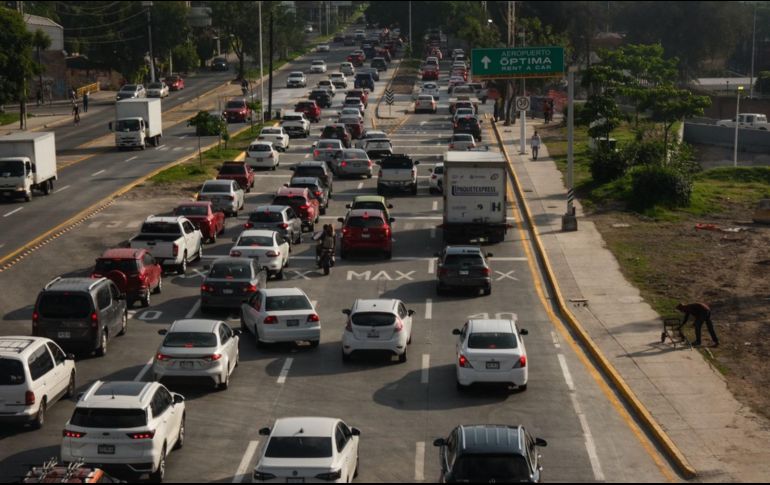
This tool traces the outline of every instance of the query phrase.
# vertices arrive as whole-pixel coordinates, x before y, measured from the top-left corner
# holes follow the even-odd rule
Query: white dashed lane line
[[[422,354],[421,380],[421,384],[428,384],[429,380],[430,360],[430,354]]]
[[[23,208],[24,207],[20,207],[18,208],[13,210],[3,215],[4,218],[9,216],[22,210]]]
[[[252,461],[258,447],[259,441],[254,440],[250,441],[233,478],[231,483],[242,483],[250,474],[250,470],[252,466]]]
[[[424,473],[425,451],[425,442],[417,442],[415,450],[415,462],[414,481],[424,481]]]
[[[432,299],[426,299],[425,314],[425,319],[427,320],[432,319]]]
[[[107,171],[105,170],[107,169],[103,169],[103,170],[98,171],[90,175],[93,176],[91,177],[99,175]]]
[[[279,376],[277,380],[277,384],[284,384],[288,375],[290,369],[293,362],[293,358],[287,358],[282,368]]]
[[[66,190],[71,187],[70,185],[66,185],[66,186],[60,188],[53,193],[58,193]]]
[[[134,381],[142,381],[142,380],[148,371],[149,371],[153,364],[153,358],[150,358],[149,360],[143,367],[134,379]]]
[[[189,319],[193,317],[196,313],[200,307],[200,300],[197,300],[191,309],[185,317],[187,319]]]
[[[134,156],[132,157],[131,157],[125,160],[125,162],[130,162],[136,159],[137,157],[138,159],[138,156]]]

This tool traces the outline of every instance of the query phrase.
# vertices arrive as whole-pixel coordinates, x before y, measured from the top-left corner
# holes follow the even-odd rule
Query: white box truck
[[[443,222],[441,226],[445,243],[454,244],[481,241],[496,243],[504,241],[507,230],[511,227],[507,222],[507,190],[508,178],[506,161],[500,152],[462,151],[450,151],[445,154],[444,171],[443,210]]]
[[[119,149],[128,148],[140,148],[144,150],[147,145],[159,146],[162,135],[162,122],[161,99],[140,98],[136,99],[127,99],[116,102],[115,121],[109,123],[109,129],[115,132],[115,139],[116,145]]]
[[[53,189],[53,183],[57,178],[57,166],[55,140],[55,134],[51,132],[25,132],[12,134],[0,137],[0,195],[4,198],[24,198],[25,202],[31,200],[33,190],[38,190],[47,196]]]

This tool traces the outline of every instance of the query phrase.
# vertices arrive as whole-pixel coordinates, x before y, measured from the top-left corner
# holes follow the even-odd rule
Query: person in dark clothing
[[[85,91],[83,95],[83,112],[86,113],[87,113],[88,109],[89,97],[89,92],[87,91]]]
[[[711,319],[711,311],[709,306],[703,303],[694,303],[686,305],[682,303],[677,305],[676,309],[684,314],[682,325],[686,324],[690,316],[693,316],[695,321],[694,323],[696,336],[696,340],[692,343],[695,347],[701,345],[701,335],[703,322],[704,324],[705,322],[714,346],[718,346],[719,342],[714,329],[713,323]]]

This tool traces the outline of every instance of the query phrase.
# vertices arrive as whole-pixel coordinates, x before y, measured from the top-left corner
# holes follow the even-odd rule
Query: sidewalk
[[[571,304],[573,313],[633,391],[697,471],[697,481],[718,482],[765,482],[770,476],[770,424],[737,401],[728,389],[724,377],[711,367],[697,351],[660,343],[662,325],[659,316],[641,297],[639,290],[626,281],[614,256],[606,247],[601,235],[590,218],[586,218],[578,202],[576,208],[579,224],[577,232],[561,233],[561,217],[566,210],[566,190],[562,175],[549,157],[547,147],[541,146],[538,161],[532,161],[529,146],[527,155],[519,155],[519,125],[509,127],[499,126],[516,173],[566,302],[585,300],[587,304]],[[527,141],[537,126],[528,120]]]
[[[71,101],[68,100],[64,101],[59,100],[50,105],[47,104],[38,106],[33,102],[28,105],[27,131],[37,131],[51,128],[68,122],[73,123],[72,106]],[[90,94],[89,105],[89,109],[87,113],[83,112],[82,97],[78,100],[81,110],[81,116],[107,109],[114,105],[116,91],[99,91]],[[0,126],[0,134],[7,134],[20,131],[18,121],[10,124]],[[18,106],[14,108],[6,106],[9,112],[18,111]]]

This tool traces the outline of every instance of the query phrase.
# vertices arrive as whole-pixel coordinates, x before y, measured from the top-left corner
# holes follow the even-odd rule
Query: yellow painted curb
[[[569,308],[565,301],[536,226],[533,222],[533,217],[527,202],[522,188],[496,123],[491,123],[496,137],[508,164],[508,170],[523,210],[526,221],[533,239],[533,243],[540,259],[544,270],[546,278],[553,291],[557,308],[578,338],[636,415],[679,470],[684,477],[689,479],[697,476],[697,472],[649,411],[641,402],[613,365],[605,356]]]

